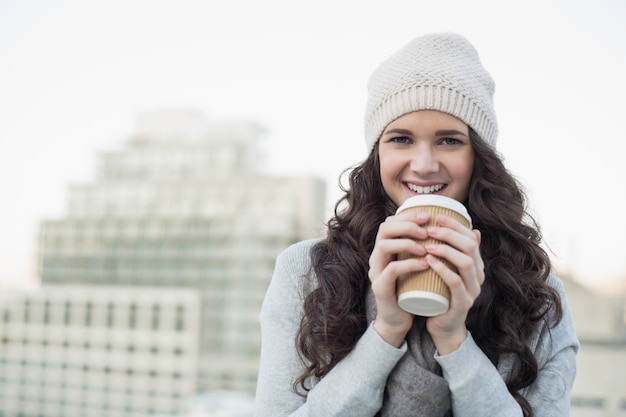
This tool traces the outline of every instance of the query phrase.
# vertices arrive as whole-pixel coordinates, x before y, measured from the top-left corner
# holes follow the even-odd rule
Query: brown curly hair
[[[554,326],[562,317],[559,294],[545,282],[552,268],[549,256],[540,246],[541,238],[539,227],[526,210],[526,197],[519,183],[507,170],[498,154],[470,128],[470,135],[475,156],[474,168],[468,198],[464,203],[482,237],[480,250],[485,264],[485,280],[480,294],[469,312],[466,324],[477,344],[495,366],[502,354],[513,354],[517,361],[507,385],[508,390],[520,405],[526,417],[534,415],[530,404],[517,391],[534,383],[538,373],[538,362],[525,342],[541,320],[548,320],[548,311],[554,310]],[[379,225],[398,208],[386,195],[381,182],[377,144],[365,161],[341,174],[349,173],[349,185],[340,187],[345,194],[335,205],[334,214],[327,224],[327,238],[316,244],[311,252],[312,268],[316,284],[307,295],[296,343],[300,354],[307,366],[294,383],[294,390],[308,392],[310,378],[322,378],[350,352],[367,327],[365,301],[370,282],[368,276],[368,259],[373,249]]]

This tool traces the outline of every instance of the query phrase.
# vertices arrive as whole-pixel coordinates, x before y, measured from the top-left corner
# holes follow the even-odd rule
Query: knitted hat
[[[452,115],[463,121],[491,146],[495,149],[497,134],[497,123],[493,103],[495,84],[488,72],[483,68],[476,50],[464,37],[453,33],[436,33],[416,38],[381,64],[371,77],[368,84],[368,98],[365,116],[365,141],[370,151],[388,124],[403,115],[418,110],[438,110]]]

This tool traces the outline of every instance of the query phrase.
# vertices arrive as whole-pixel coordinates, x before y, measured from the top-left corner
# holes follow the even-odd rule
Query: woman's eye
[[[441,139],[440,143],[444,145],[458,145],[463,143],[464,142],[460,140],[455,138],[450,137],[446,137]]]
[[[393,137],[389,140],[392,142],[399,143],[411,143],[411,138],[404,136],[400,136],[402,137]]]

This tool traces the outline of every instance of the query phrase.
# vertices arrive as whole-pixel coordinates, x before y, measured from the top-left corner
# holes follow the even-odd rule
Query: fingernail
[[[417,212],[415,216],[416,219],[419,220],[427,220],[429,216],[429,214],[424,212]]]
[[[426,250],[424,246],[422,244],[416,243],[417,251],[418,254],[426,254]]]
[[[434,256],[429,254],[430,255],[427,255],[425,259],[426,259],[429,264],[434,264],[439,263],[439,262],[438,258]]]

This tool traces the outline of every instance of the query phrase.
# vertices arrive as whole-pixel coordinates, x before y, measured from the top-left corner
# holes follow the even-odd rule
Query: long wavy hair
[[[502,354],[512,354],[517,360],[506,387],[522,408],[525,416],[533,417],[534,413],[530,405],[518,391],[532,384],[538,376],[539,367],[536,358],[526,343],[540,321],[547,320],[552,309],[555,326],[562,316],[559,294],[545,282],[551,269],[550,257],[540,245],[540,228],[526,209],[526,197],[520,184],[507,170],[498,154],[470,128],[470,133],[475,159],[468,197],[464,203],[476,227],[482,234],[480,250],[485,264],[485,280],[480,294],[468,314],[466,324],[477,344],[495,366]],[[294,383],[294,389],[306,393],[310,388],[310,379],[322,378],[350,352],[367,327],[365,299],[370,283],[368,276],[368,259],[373,249],[379,225],[398,209],[382,188],[377,144],[365,161],[341,174],[349,173],[349,185],[340,185],[344,194],[334,207],[334,214],[327,223],[327,238],[316,244],[311,253],[315,286],[305,298],[303,315],[295,343],[307,367]]]

